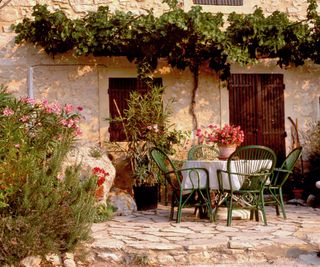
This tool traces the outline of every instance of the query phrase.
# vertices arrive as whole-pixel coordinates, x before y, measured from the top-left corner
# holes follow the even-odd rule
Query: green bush
[[[320,175],[320,121],[309,124],[309,127],[305,133],[303,137],[304,137],[304,148],[307,154],[309,163],[309,176],[313,177],[315,179],[319,179]]]
[[[117,208],[113,206],[108,202],[97,205],[95,210],[96,210],[94,221],[96,223],[103,222],[111,219],[113,215],[113,214],[117,209]]]
[[[158,147],[164,150],[168,153],[173,154],[176,152],[175,147],[179,147],[183,141],[187,138],[188,133],[184,131],[173,129],[174,124],[170,124],[170,117],[172,114],[172,104],[174,103],[174,99],[170,99],[166,105],[163,104],[163,97],[164,87],[155,87],[150,88],[144,95],[136,91],[132,91],[127,102],[128,106],[123,112],[123,115],[113,119],[122,123],[128,144],[126,157],[131,161],[135,178],[133,182],[137,185],[146,184],[151,185],[158,182],[157,177],[155,177],[156,172],[152,167],[152,162],[149,157],[149,149],[152,147]]]
[[[61,174],[62,163],[67,153],[73,145],[79,131],[78,124],[80,116],[71,105],[60,106],[56,103],[51,104],[46,101],[39,102],[28,98],[17,100],[1,88],[0,93],[0,241],[0,265],[9,264],[15,264],[23,258],[30,255],[38,255],[43,256],[49,253],[59,253],[72,250],[79,242],[88,238],[91,224],[95,215],[94,205],[95,201],[94,194],[96,187],[96,178],[92,177],[80,182],[80,166],[70,166]]]

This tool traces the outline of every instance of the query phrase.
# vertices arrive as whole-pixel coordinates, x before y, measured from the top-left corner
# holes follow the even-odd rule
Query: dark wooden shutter
[[[261,92],[261,107],[260,109],[262,121],[258,128],[261,128],[261,132],[258,136],[262,139],[257,142],[262,144],[266,144],[273,149],[277,153],[278,159],[281,163],[285,158],[285,139],[286,135],[285,130],[284,97],[284,93],[283,74],[260,74]]]
[[[136,90],[142,94],[145,94],[149,89],[146,83],[136,78],[109,78],[109,91],[108,89],[109,96],[109,112],[111,119],[119,116],[116,106],[114,102],[116,102],[120,112],[123,116],[123,111],[128,107],[127,102],[129,98],[131,92]],[[122,124],[118,122],[110,122],[109,130],[110,136],[110,141],[125,141],[126,139],[125,133],[124,133]],[[162,86],[162,78],[154,78],[154,86]]]
[[[228,82],[229,94],[229,103],[230,123],[241,126],[245,133],[245,141],[243,145],[257,144],[267,146],[273,149],[277,154],[279,161],[283,160],[285,156],[285,140],[284,117],[284,98],[283,93],[284,87],[282,74],[232,74]]]
[[[257,126],[257,122],[256,118],[257,108],[255,96],[256,94],[256,81],[255,76],[250,74],[238,75],[232,74],[228,84],[229,88],[229,105],[230,123],[236,125],[240,125],[245,132],[245,140],[243,145],[253,144],[257,144],[257,136],[256,132]]]
[[[220,5],[237,6],[242,6],[243,4],[243,0],[193,0],[194,5],[195,4],[204,5]]]

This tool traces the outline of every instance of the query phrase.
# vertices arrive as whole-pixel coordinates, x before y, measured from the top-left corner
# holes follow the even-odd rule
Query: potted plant
[[[127,158],[130,162],[133,175],[133,184],[134,196],[139,210],[151,209],[157,207],[158,183],[158,171],[149,157],[149,149],[155,146],[160,147],[170,154],[174,153],[174,145],[179,143],[185,136],[184,132],[170,129],[173,125],[169,125],[169,117],[171,114],[170,106],[174,99],[171,99],[167,105],[163,107],[163,87],[153,87],[148,92],[143,95],[136,91],[131,92],[128,101],[128,108],[123,111],[123,115],[119,114],[119,117],[113,119],[121,122],[123,126],[126,137],[127,144],[125,152]],[[153,205],[151,199],[145,199],[150,196],[154,198]],[[146,203],[146,207],[139,206]],[[142,192],[142,195],[137,195]]]
[[[226,124],[221,128],[214,124],[209,124],[206,128],[202,129],[201,128],[197,129],[196,135],[199,139],[200,144],[201,143],[211,144],[215,145],[216,144],[219,150],[219,159],[227,159],[244,140],[244,133],[239,126],[230,125]]]

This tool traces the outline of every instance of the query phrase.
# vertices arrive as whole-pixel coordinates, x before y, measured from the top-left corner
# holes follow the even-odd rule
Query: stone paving
[[[93,242],[86,248],[87,252],[81,251],[81,254],[86,254],[86,260],[78,260],[78,266],[100,267],[105,266],[133,266],[137,265],[152,266],[292,266],[320,266],[320,258],[316,255],[319,250],[320,238],[320,228],[319,224],[320,210],[302,206],[286,205],[287,219],[285,220],[275,215],[275,210],[271,207],[267,207],[268,226],[264,226],[261,222],[257,222],[244,219],[238,220],[234,219],[231,227],[227,227],[223,210],[216,223],[211,223],[207,220],[196,218],[193,214],[193,209],[183,209],[183,221],[179,224],[169,220],[169,207],[159,206],[157,211],[137,212],[128,216],[116,216],[110,221],[93,225],[92,229],[93,235]]]

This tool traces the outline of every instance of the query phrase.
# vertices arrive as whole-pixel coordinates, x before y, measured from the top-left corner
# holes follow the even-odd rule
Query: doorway
[[[230,124],[236,125],[240,125],[244,132],[245,136],[245,142],[241,145],[263,145],[272,148],[275,152],[278,158],[278,162],[282,162],[285,158],[285,140],[286,134],[285,130],[284,97],[284,92],[285,86],[283,82],[283,74],[232,74],[228,81],[229,97],[229,117]]]

